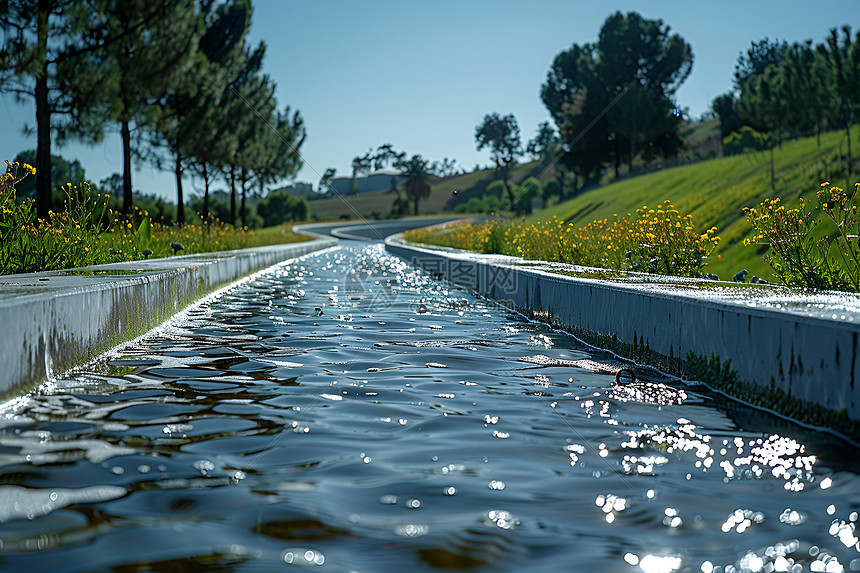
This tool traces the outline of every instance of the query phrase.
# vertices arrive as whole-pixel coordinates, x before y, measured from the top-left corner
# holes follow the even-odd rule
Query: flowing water
[[[0,571],[282,571],[302,566],[330,571],[618,571],[623,572],[860,571],[857,523],[860,507],[859,450],[825,432],[810,430],[727,400],[703,388],[649,375],[631,385],[615,386],[612,357],[583,346],[572,337],[523,318],[415,270],[375,246],[346,245],[283,264],[209,298],[149,334],[7,406],[0,427]]]

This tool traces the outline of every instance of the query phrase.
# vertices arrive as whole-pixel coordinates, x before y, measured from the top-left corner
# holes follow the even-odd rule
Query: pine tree
[[[89,2],[82,0],[7,0],[0,3],[0,26],[3,32],[0,48],[0,90],[14,94],[21,99],[33,98],[35,105],[37,147],[35,164],[37,215],[44,220],[51,209],[51,160],[52,134],[60,140],[71,137],[94,142],[100,140],[103,134],[102,116],[91,111],[105,106],[105,84],[98,71],[103,64],[100,54],[105,45],[89,33],[94,13]]]
[[[195,10],[194,0],[98,0],[97,5],[99,20],[104,23],[99,29],[105,49],[106,73],[113,74],[111,101],[108,110],[109,117],[120,126],[123,163],[123,207],[125,212],[130,212],[132,205],[132,131],[147,128],[151,105],[165,98],[169,90],[190,74],[199,35],[200,19]]]

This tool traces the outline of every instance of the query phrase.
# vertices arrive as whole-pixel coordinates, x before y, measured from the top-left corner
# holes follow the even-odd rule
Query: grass
[[[681,214],[668,200],[651,208],[641,207],[634,214],[622,215],[596,221],[579,228],[556,219],[534,223],[504,220],[475,224],[450,225],[444,228],[418,229],[407,231],[402,236],[407,241],[454,247],[482,253],[497,253],[522,257],[527,260],[551,261],[598,268],[635,271],[674,276],[699,277],[704,276],[703,263],[720,241],[713,228],[701,232],[697,231],[691,216]]]
[[[287,224],[257,231],[235,228],[221,223],[188,225],[182,227],[166,226],[151,222],[147,213],[138,209],[127,215],[113,213],[107,207],[107,198],[92,192],[88,184],[64,187],[67,197],[62,210],[49,213],[48,219],[38,220],[32,200],[17,201],[15,186],[26,177],[36,174],[30,165],[7,163],[6,173],[0,175],[0,274],[24,273],[66,269],[86,266],[169,256],[178,252],[184,254],[211,252],[309,240],[307,236],[296,234]]]
[[[116,217],[114,230],[99,234],[98,239],[103,249],[113,249],[115,255],[125,257],[120,260],[139,260],[144,258],[142,251],[147,248],[152,251],[151,257],[155,258],[175,255],[172,243],[180,243],[185,248],[175,254],[191,254],[225,251],[277,244],[307,241],[310,237],[292,232],[292,224],[284,224],[256,230],[236,229],[229,225],[216,222],[212,224],[193,224],[181,226],[163,226],[156,223],[150,223],[150,234],[148,238],[141,231],[141,225],[146,217],[145,212],[141,212],[130,221],[126,218]]]
[[[737,156],[718,158],[655,172],[619,181],[584,192],[574,198],[534,214],[526,219],[526,224],[549,220],[554,216],[579,228],[596,219],[612,217],[613,213],[631,213],[643,205],[656,205],[668,199],[683,213],[691,214],[700,230],[716,226],[722,242],[708,262],[707,272],[717,273],[722,279],[729,279],[744,267],[751,274],[776,282],[772,270],[762,258],[763,246],[744,247],[743,240],[754,234],[743,211],[743,207],[755,207],[768,198],[780,198],[784,205],[795,207],[801,197],[814,201],[821,182],[832,181],[847,189],[853,188],[853,182],[845,181],[845,172],[838,167],[845,164],[846,136],[844,132],[822,133],[820,148],[814,137],[785,142],[783,147],[774,149],[776,191],[771,192],[769,152],[758,152]],[[860,154],[859,127],[852,131],[855,158]]]

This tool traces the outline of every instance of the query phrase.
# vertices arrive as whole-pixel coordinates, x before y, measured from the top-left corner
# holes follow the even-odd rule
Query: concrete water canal
[[[645,369],[634,384],[618,385],[610,370],[627,363],[546,324],[532,320],[437,276],[385,251],[380,242],[348,240],[288,260],[201,299],[156,328],[8,403],[0,420],[0,570],[285,570],[299,565],[335,571],[396,571],[409,570],[670,572],[847,571],[860,569],[857,523],[860,506],[860,450],[845,440],[725,398],[723,394]],[[564,302],[544,289],[539,300]],[[495,281],[498,295],[511,284]]]

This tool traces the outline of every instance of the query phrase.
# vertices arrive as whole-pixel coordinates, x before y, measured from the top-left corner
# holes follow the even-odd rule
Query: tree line
[[[773,148],[785,140],[815,134],[819,144],[822,130],[844,129],[847,136],[847,171],[850,178],[852,170],[850,129],[855,120],[855,111],[860,100],[860,32],[852,36],[851,27],[832,28],[824,41],[816,44],[810,40],[789,45],[784,41],[765,39],[752,43],[749,49],[740,55],[735,67],[732,90],[715,98],[711,107],[719,119],[725,153],[736,153],[748,148],[771,150],[771,179],[773,184]]]
[[[692,71],[693,57],[691,46],[660,20],[648,20],[636,13],[617,12],[606,19],[595,43],[575,44],[555,56],[539,94],[555,125],[544,122],[523,150],[517,123],[513,115],[487,114],[474,132],[478,151],[487,147],[508,200],[502,210],[497,199],[486,202],[490,210],[524,212],[530,209],[509,184],[509,172],[524,151],[540,161],[538,172],[543,173],[550,164],[556,164],[559,199],[566,197],[565,172],[573,174],[573,190],[603,174],[607,168],[614,168],[616,177],[625,163],[630,171],[637,159],[647,163],[676,156],[684,146],[680,133],[686,113],[676,102],[675,93]],[[771,179],[773,184],[773,148],[785,139],[816,134],[820,138],[821,130],[844,129],[847,137],[847,172],[851,175],[852,154],[850,130],[855,121],[860,94],[860,32],[853,36],[850,27],[834,28],[822,43],[788,43],[766,39],[755,42],[737,59],[732,90],[712,101],[712,110],[719,119],[724,154],[731,154],[750,147],[771,150]],[[518,193],[527,193],[527,188],[520,186]]]
[[[431,189],[430,177],[444,177],[454,175],[459,172],[456,161],[447,157],[440,161],[431,161],[418,154],[409,155],[406,151],[398,151],[388,142],[374,149],[370,149],[364,154],[353,158],[350,185],[350,194],[357,193],[357,178],[365,176],[372,172],[390,168],[398,172],[391,177],[390,191],[395,195],[390,215],[396,217],[408,214],[411,209],[416,217],[419,213],[419,202],[429,197]],[[319,189],[323,193],[331,191],[330,183],[336,172],[336,168],[328,168],[320,178]]]
[[[603,23],[597,43],[575,44],[555,56],[539,94],[555,125],[542,121],[533,138],[523,146],[517,121],[513,114],[488,113],[475,128],[476,150],[488,149],[500,187],[487,194],[483,202],[489,211],[527,213],[531,211],[531,198],[565,197],[565,171],[573,173],[573,191],[602,174],[607,165],[613,165],[617,176],[623,163],[631,169],[636,158],[646,161],[675,156],[683,145],[680,133],[682,114],[674,99],[674,94],[692,70],[693,54],[689,45],[660,20],[647,20],[634,11],[627,14],[616,12]],[[525,153],[540,161],[536,172],[542,174],[553,164],[559,181],[545,189],[533,178],[527,186],[511,184],[510,171]],[[461,201],[481,205],[481,198],[467,193]],[[507,201],[499,203],[502,189]]]
[[[0,90],[34,102],[36,111],[35,194],[39,218],[46,218],[51,207],[51,144],[72,139],[93,143],[101,141],[109,128],[119,131],[122,144],[122,208],[129,213],[132,206],[132,160],[148,162],[160,168],[169,168],[176,176],[177,224],[185,223],[182,175],[191,172],[203,182],[202,217],[209,219],[209,190],[214,181],[221,178],[230,188],[230,223],[247,225],[246,194],[295,175],[301,166],[299,151],[307,133],[300,113],[277,103],[275,82],[263,70],[266,44],[251,45],[247,37],[254,10],[249,0],[9,0],[0,4]]]
[[[617,12],[606,18],[595,43],[575,44],[555,56],[539,94],[554,123],[542,122],[533,138],[523,146],[518,123],[513,114],[488,113],[475,128],[476,150],[488,149],[500,186],[487,185],[484,199],[467,192],[461,200],[497,212],[529,213],[532,199],[566,198],[565,172],[573,174],[573,191],[604,173],[606,166],[614,166],[616,177],[623,163],[631,170],[635,159],[646,161],[676,156],[683,146],[680,130],[683,114],[674,99],[674,94],[692,70],[693,56],[690,45],[660,20],[647,20],[635,12],[624,14]],[[548,186],[540,186],[538,179],[531,178],[528,185],[514,185],[510,180],[510,171],[525,153],[540,161],[535,173],[543,174],[552,164],[559,180]],[[502,201],[501,190],[507,200]]]

